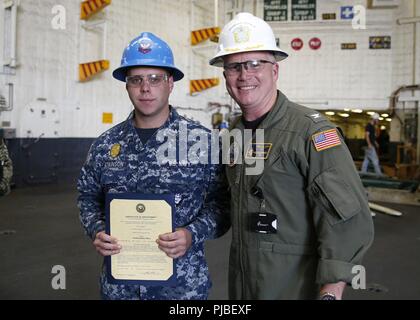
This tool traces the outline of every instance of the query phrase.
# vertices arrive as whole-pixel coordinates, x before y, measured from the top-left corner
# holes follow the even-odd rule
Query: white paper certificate
[[[159,235],[165,233],[172,232],[172,207],[164,200],[117,199],[111,199],[109,207],[109,219],[110,235],[118,239],[118,243],[122,246],[121,253],[111,256],[111,275],[116,280],[126,280],[167,281],[173,274],[173,259],[169,257],[162,251],[158,247],[156,241]]]

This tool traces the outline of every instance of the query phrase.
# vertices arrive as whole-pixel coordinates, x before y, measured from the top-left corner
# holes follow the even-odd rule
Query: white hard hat
[[[209,61],[210,65],[222,67],[223,65],[223,57],[232,54],[244,52],[261,51],[270,51],[274,54],[277,61],[280,61],[288,57],[288,54],[277,47],[275,37],[272,29],[265,21],[247,12],[243,12],[236,15],[223,29],[220,35],[217,55]]]
[[[378,113],[374,113],[371,115],[371,119],[375,120],[379,120],[380,117]]]

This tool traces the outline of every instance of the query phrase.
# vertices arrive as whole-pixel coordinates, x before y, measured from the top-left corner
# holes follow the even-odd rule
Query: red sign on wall
[[[294,39],[293,39],[291,43],[291,47],[295,50],[300,50],[303,46],[303,42],[300,38],[296,38]]]
[[[312,38],[309,42],[309,45],[311,49],[316,50],[317,50],[321,47],[322,43],[320,39],[315,37],[316,38]]]

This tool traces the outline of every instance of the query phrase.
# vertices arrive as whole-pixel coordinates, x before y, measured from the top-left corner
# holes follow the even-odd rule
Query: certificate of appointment
[[[120,253],[106,258],[108,277],[111,283],[125,284],[170,285],[175,282],[175,272],[173,260],[158,248],[156,241],[159,235],[173,231],[174,195],[153,195],[131,194],[107,194],[106,199],[106,232],[117,239],[122,248]]]

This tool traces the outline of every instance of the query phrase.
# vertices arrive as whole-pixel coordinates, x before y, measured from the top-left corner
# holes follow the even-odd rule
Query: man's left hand
[[[167,256],[175,259],[183,256],[190,247],[192,243],[192,237],[191,232],[184,228],[180,228],[175,231],[176,232],[159,235],[159,237],[156,241],[160,249],[167,254]]]
[[[322,286],[320,293],[320,296],[325,293],[329,293],[333,294],[336,298],[337,300],[341,300],[342,298],[343,292],[345,288],[346,284],[345,282],[337,282],[339,283],[324,284],[326,285]]]

